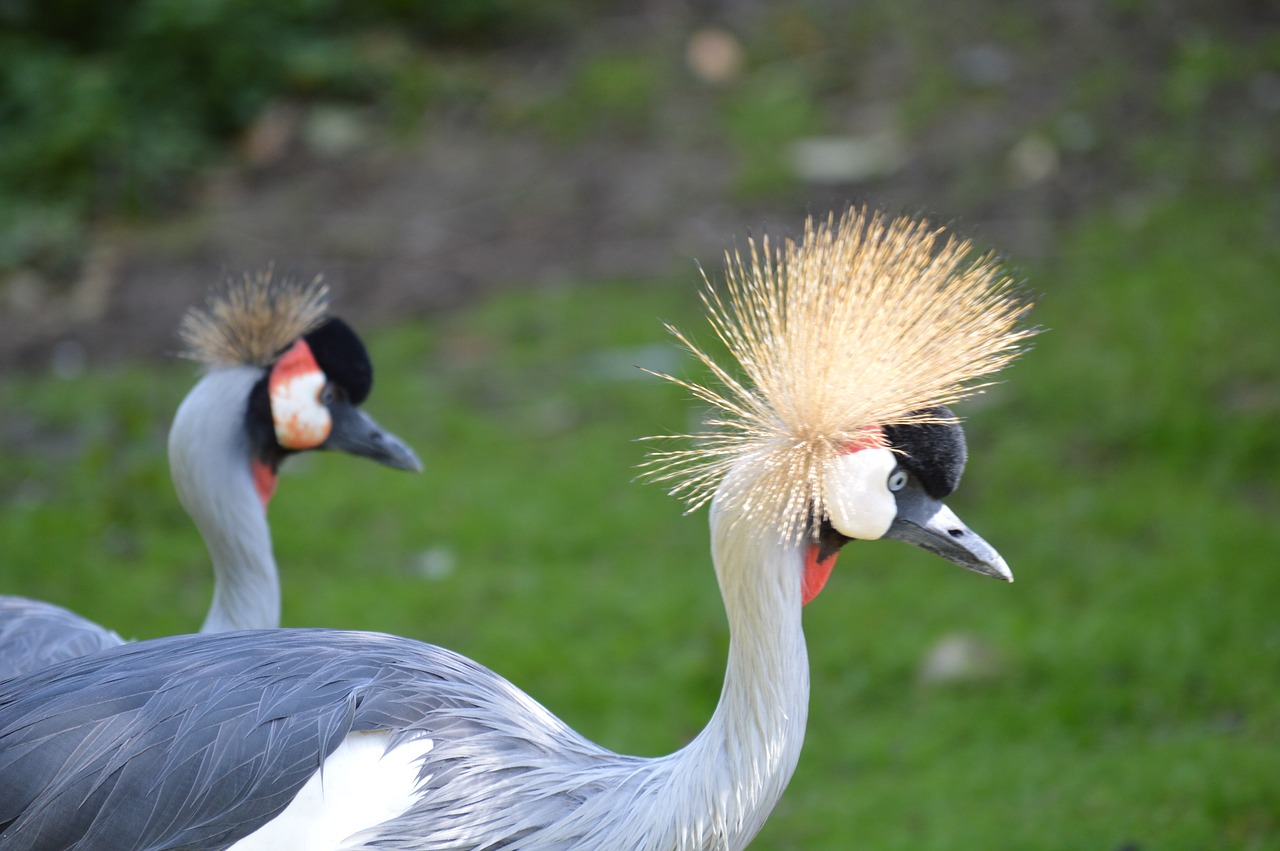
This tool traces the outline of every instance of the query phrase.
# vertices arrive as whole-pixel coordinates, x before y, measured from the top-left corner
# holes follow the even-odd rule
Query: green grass
[[[1280,301],[1276,198],[1186,198],[1157,203],[1140,224],[1100,217],[1075,229],[1053,266],[1027,273],[1046,333],[993,391],[966,406],[972,462],[952,507],[1006,556],[1019,581],[1006,587],[889,542],[849,546],[825,592],[806,611],[814,684],[808,741],[795,778],[755,848],[908,849],[1260,849],[1280,847],[1280,570],[1276,510],[1280,505],[1280,352],[1274,342]],[[631,361],[684,370],[657,320],[672,319],[702,336],[692,276],[673,286],[600,285],[506,295],[438,323],[405,325],[368,334],[379,377],[367,409],[418,448],[428,472],[415,478],[342,457],[311,457],[289,464],[270,512],[285,583],[285,623],[381,629],[449,645],[500,671],[590,737],[618,750],[654,755],[681,746],[707,719],[718,695],[727,637],[707,553],[705,513],[689,517],[657,487],[630,482],[646,447],[633,438],[685,429],[698,412],[679,390],[628,368]],[[138,366],[66,380],[7,377],[0,385],[0,533],[4,590],[53,599],[138,638],[195,628],[208,601],[209,580],[203,548],[168,487],[162,440],[169,416],[193,378],[186,366]],[[942,638],[958,632],[986,642],[1002,661],[994,679],[951,687],[919,684],[920,659]],[[456,565],[428,580],[418,567]]]

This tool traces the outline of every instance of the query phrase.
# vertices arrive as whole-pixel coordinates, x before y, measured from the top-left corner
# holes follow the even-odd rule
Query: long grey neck
[[[663,760],[669,774],[659,811],[678,814],[671,848],[741,849],[756,835],[781,796],[798,762],[807,718],[809,690],[809,669],[801,619],[801,590],[804,544],[788,545],[752,532],[752,523],[734,523],[712,511],[713,552],[731,634],[726,676],[719,703],[708,726],[685,748]]]
[[[754,535],[751,523],[732,524],[712,505],[712,549],[731,633],[727,671],[719,703],[707,727],[686,747],[668,756],[648,758],[615,754],[583,739],[508,684],[467,680],[450,685],[468,698],[457,702],[467,720],[457,732],[442,732],[421,768],[422,794],[404,817],[379,826],[376,836],[388,846],[423,848],[573,848],[585,851],[740,851],[756,836],[783,792],[797,764],[807,718],[809,673],[801,620],[804,545],[786,545],[767,535]],[[456,718],[452,709],[433,708],[428,710]],[[495,781],[503,791],[495,797]]]
[[[201,633],[280,626],[280,587],[265,510],[254,485],[251,448],[244,423],[251,389],[263,374],[259,367],[217,368],[202,378],[180,405],[170,432],[169,453],[172,478],[181,503],[197,525],[211,556],[214,572],[214,596]]]

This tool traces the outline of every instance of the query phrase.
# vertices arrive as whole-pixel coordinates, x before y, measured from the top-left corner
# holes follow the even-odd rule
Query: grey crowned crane
[[[291,454],[316,449],[340,450],[398,469],[418,471],[422,468],[413,451],[358,408],[372,389],[372,367],[362,342],[348,325],[328,313],[328,291],[319,281],[297,283],[266,272],[231,281],[213,292],[205,306],[188,312],[180,328],[186,355],[202,363],[208,370],[179,406],[169,434],[170,470],[180,500],[199,528],[211,556],[215,580],[213,599],[201,632],[279,627],[280,587],[266,514],[281,462]],[[51,663],[124,643],[115,633],[58,606],[20,597],[0,597],[0,679],[35,670]]]
[[[720,412],[689,449],[655,453],[649,472],[695,505],[710,502],[712,557],[729,621],[730,643],[723,692],[708,726],[683,749],[659,759],[619,755],[587,741],[497,674],[447,650],[386,634],[295,629],[159,639],[74,660],[6,684],[0,697],[0,849],[473,849],[741,849],[758,832],[796,767],[806,722],[809,679],[801,606],[819,592],[843,544],[853,540],[902,539],[990,577],[1012,579],[1003,559],[939,501],[955,487],[966,457],[962,432],[947,408],[1012,358],[1029,332],[1017,328],[1021,306],[990,258],[967,263],[968,246],[913,222],[854,213],[807,228],[804,239],[775,252],[752,244],[748,262],[730,257],[726,297],[708,290],[710,320],[746,374],[742,380],[682,338],[719,381],[685,386]]]

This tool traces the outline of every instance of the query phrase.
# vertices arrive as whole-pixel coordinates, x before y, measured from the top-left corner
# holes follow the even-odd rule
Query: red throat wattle
[[[824,559],[819,560],[820,549],[817,544],[811,544],[807,547],[802,587],[802,603],[806,605],[819,594],[825,585],[836,562],[838,552],[833,552]]]
[[[277,486],[278,475],[271,465],[255,459],[250,463],[254,486],[265,513]]]

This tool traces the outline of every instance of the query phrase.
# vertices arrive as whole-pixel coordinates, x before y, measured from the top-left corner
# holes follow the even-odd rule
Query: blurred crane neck
[[[203,536],[213,564],[215,581],[213,599],[201,632],[278,627],[280,620],[280,587],[265,510],[253,477],[251,445],[244,425],[250,392],[262,373],[259,368],[245,366],[215,369],[201,379],[180,405],[170,432],[169,447],[171,473],[179,499]]]

